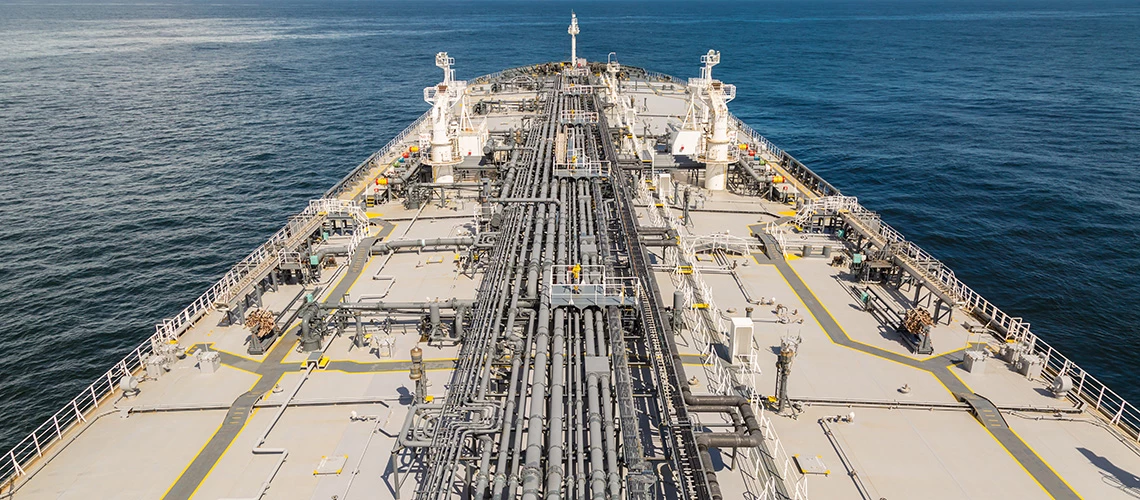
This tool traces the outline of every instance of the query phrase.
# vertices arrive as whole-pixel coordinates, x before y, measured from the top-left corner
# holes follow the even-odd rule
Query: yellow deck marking
[[[215,347],[216,342],[201,342],[192,344],[191,347],[201,349],[202,345],[208,346],[209,350],[215,351],[250,361],[259,364],[263,362],[261,361],[221,349]],[[188,349],[188,354],[192,352],[192,351]]]
[[[865,346],[869,348],[920,362],[924,362],[944,356],[951,353],[966,349],[965,347],[944,353],[920,358],[897,352],[857,340],[851,337],[819,298],[814,293],[811,288],[795,270],[790,264],[789,267],[792,271],[801,281],[812,296],[820,305],[830,318],[836,324],[847,339],[854,343]],[[842,344],[835,343],[823,328],[822,324],[818,320],[805,304],[804,308],[812,317],[824,332],[827,337],[833,344],[842,346]],[[852,349],[854,350],[892,361],[897,363],[898,361],[873,353],[864,351],[857,349]],[[779,274],[781,278],[792,292],[795,295],[794,289],[783,275]],[[921,369],[904,363],[899,363],[905,366]]]
[[[212,439],[221,429],[225,422],[224,418],[222,421],[211,435],[194,455],[194,457],[188,462],[184,468],[175,478],[175,479],[166,490],[159,498],[165,498],[172,488],[176,485],[178,481],[185,473],[193,463],[195,458],[201,454]],[[218,410],[221,411],[227,411],[228,414],[228,410]]]
[[[225,418],[223,420],[198,451],[170,485],[160,498],[164,498],[177,483],[193,463],[196,458],[203,452],[210,442],[226,423]],[[219,458],[211,467],[202,480],[189,496],[191,499],[196,494],[198,490],[221,460],[237,438],[243,432],[245,427],[256,412],[258,408],[252,408],[241,428],[238,432],[234,439],[224,450]],[[247,392],[253,390],[261,380],[261,376],[250,386]],[[228,409],[226,411],[228,416]]]
[[[1025,444],[1026,448],[1032,453],[1059,479],[1079,498],[1083,498],[1062,476],[1029,445],[1027,441],[1020,436],[1012,427],[1007,425],[1005,428],[1009,429],[1012,434]],[[1051,497],[1047,489],[1024,466],[998,439],[981,421],[977,421],[987,432],[1010,457],[1020,467]],[[965,381],[954,372],[955,364],[950,364],[945,367],[948,372],[972,393],[976,393]]]
[[[808,291],[848,340],[854,343],[865,346],[873,350],[885,352],[897,355],[924,364],[928,361],[946,356],[949,352],[925,358],[917,358],[888,350],[852,339],[830,312],[814,293],[811,288],[795,270],[792,266],[788,265],[788,267],[804,285]],[[949,392],[953,395],[953,390],[949,387],[935,374],[933,370],[922,366],[915,366],[874,353],[836,343],[827,332],[819,321],[811,311],[805,304],[803,304],[808,314],[812,316],[827,338],[834,344],[877,357],[929,373],[932,376]],[[1014,462],[1025,471],[1027,475],[1045,491],[1052,496],[1046,488],[1038,480],[1012,453],[991,431],[988,426],[982,423],[981,419],[975,419],[1007,453]],[[1012,428],[1006,426],[1026,447],[1043,464],[1075,494],[1079,498],[1081,498],[1071,486],[1045,461],[1028,444],[1025,440],[1020,438]],[[959,377],[955,374],[951,368],[956,365],[951,364],[944,367],[947,372],[958,380],[965,387],[972,393],[976,393]],[[780,275],[795,296],[795,290],[781,273]],[[951,352],[957,352],[967,348],[965,347]]]

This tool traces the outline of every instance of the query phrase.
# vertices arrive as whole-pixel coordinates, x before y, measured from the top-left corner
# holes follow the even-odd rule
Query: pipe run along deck
[[[550,63],[478,78],[464,88],[467,105],[487,104],[475,118],[494,145],[484,157],[443,165],[419,139],[433,124],[425,118],[329,191],[362,214],[321,216],[280,250],[317,256],[316,263],[254,265],[225,312],[206,307],[184,326],[177,342],[189,355],[180,359],[174,350],[148,379],[143,365],[122,370],[142,378],[133,397],[112,388],[76,420],[16,459],[1,493],[17,498],[193,498],[608,499],[831,498],[1133,498],[1140,490],[1135,438],[1077,396],[1055,398],[1046,385],[1057,372],[1032,381],[993,355],[985,359],[986,370],[965,370],[965,351],[998,352],[1004,338],[972,334],[970,310],[932,328],[933,355],[917,356],[896,332],[869,313],[850,291],[857,278],[850,266],[815,257],[784,256],[802,234],[780,242],[763,231],[770,223],[794,217],[796,206],[762,184],[786,176],[801,200],[821,199],[838,191],[734,120],[728,123],[741,146],[727,172],[727,190],[705,190],[709,174],[694,158],[660,167],[644,160],[667,152],[668,131],[683,126],[693,94],[677,80],[624,67],[614,88],[602,76],[611,66]],[[249,354],[250,331],[236,318],[258,305],[275,313],[278,331],[261,354]],[[832,226],[811,237],[842,255],[864,250],[849,230],[844,238]],[[909,298],[911,282],[888,282],[882,298],[901,310],[925,305]],[[790,406],[778,413],[777,372],[785,373]],[[622,112],[622,100],[645,107],[636,128]],[[779,351],[791,341],[797,347],[793,363],[778,365]],[[733,325],[751,325],[752,335],[738,338]],[[814,475],[815,459],[832,474]]]

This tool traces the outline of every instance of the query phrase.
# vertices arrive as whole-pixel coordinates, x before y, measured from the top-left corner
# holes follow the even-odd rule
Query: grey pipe
[[[671,313],[674,333],[678,333],[681,329],[683,325],[683,312],[685,308],[685,293],[679,290],[674,292],[673,296],[672,309]]]
[[[567,218],[565,213],[561,213],[558,218],[557,239],[557,250],[555,263],[560,266],[566,265],[566,245]],[[565,203],[568,196],[567,189],[567,180],[560,180],[558,188],[558,196]]]
[[[547,479],[546,500],[559,500],[561,496],[561,485],[563,476],[565,472],[562,465],[563,457],[563,426],[565,411],[563,397],[565,381],[565,365],[564,360],[565,338],[565,308],[559,307],[554,314],[554,333],[552,345],[551,372],[551,381],[549,403],[549,434],[547,448]]]
[[[709,487],[710,496],[712,500],[721,500],[723,498],[716,475],[715,468],[712,462],[708,444],[701,443],[698,439],[697,447],[702,465]]]
[[[468,307],[464,305],[460,305],[456,310],[451,336],[452,340],[461,340],[463,337],[463,323]]]
[[[557,205],[561,205],[561,201],[555,198],[494,198],[489,200],[488,202],[506,204],[529,204],[534,203],[539,204],[552,203]]]
[[[301,345],[303,350],[307,352],[321,349],[321,338],[315,334],[312,330],[311,324],[314,320],[314,315],[318,312],[319,308],[318,304],[314,302],[310,302],[303,306],[304,311],[301,315],[302,319],[301,328]]]
[[[709,447],[759,447],[763,445],[763,435],[751,406],[747,399],[738,395],[696,395],[692,394],[675,342],[668,342],[681,387],[683,399],[690,411],[698,412],[703,410],[728,413],[734,408],[738,411],[745,425],[744,434],[701,433],[696,436],[698,449],[709,487],[712,500],[719,500],[723,498],[709,452]]]
[[[534,380],[531,392],[531,400],[527,438],[526,454],[523,475],[523,500],[537,500],[539,487],[542,444],[543,440],[542,425],[542,416],[545,403],[545,397],[547,373],[547,362],[549,335],[550,309],[548,304],[543,304],[539,311],[538,328],[534,366]]]
[[[490,464],[492,448],[492,439],[485,435],[480,437],[480,441],[483,443],[482,452],[474,495],[475,500],[484,500],[488,483],[488,475],[486,471]],[[503,420],[508,421],[505,417]]]
[[[586,372],[586,386],[587,402],[589,406],[589,469],[589,484],[594,500],[605,500],[605,474],[602,459],[603,455],[602,444],[602,419],[601,412],[602,402],[598,382],[597,372]],[[595,355],[596,336],[596,329],[594,325],[594,311],[586,309],[586,355],[591,356]]]
[[[405,420],[398,435],[398,445],[407,448],[415,448],[428,447],[432,446],[431,440],[419,441],[412,439],[412,432],[411,427],[416,415],[425,410],[443,409],[442,403],[426,403],[424,404],[416,404],[411,407],[406,415]]]
[[[525,467],[523,475],[523,500],[533,500],[538,499],[540,455],[542,446],[541,417],[548,375],[546,371],[546,354],[550,349],[546,341],[545,331],[549,331],[548,320],[542,317],[545,310],[549,316],[549,304],[544,303],[540,312],[538,352],[535,363],[535,382],[532,394],[531,417]],[[551,445],[547,453],[555,454],[558,458],[548,457],[548,472],[557,477],[553,491],[548,487],[548,498],[559,499],[562,469],[560,457],[562,452],[560,429],[554,426],[554,418],[560,424],[563,417],[563,410],[560,395],[562,387],[553,390],[549,400],[552,424],[549,428]],[[554,209],[548,215],[546,205],[539,205],[535,228],[545,220],[547,238],[542,260],[539,259],[542,238],[536,233],[528,274],[536,276],[539,262],[544,264],[544,283],[551,283],[551,270],[548,264],[553,258],[553,233],[555,229]],[[564,340],[565,310],[559,307],[554,314],[555,330],[554,351],[561,352]],[[541,184],[541,197],[536,200],[550,201],[561,207],[561,201],[549,198],[552,185],[549,181],[550,169],[544,169]],[[559,373],[565,368],[558,363],[564,363],[563,358],[560,354],[552,365],[555,380],[562,383]],[[532,286],[528,281],[528,296],[537,298],[537,280]],[[548,136],[544,146],[548,150],[553,146],[552,137]],[[526,203],[537,199],[515,199]]]
[[[747,161],[740,161],[736,164],[739,166],[751,177],[759,184],[768,184],[770,181],[770,179],[766,179],[761,177],[751,166]]]
[[[587,489],[586,459],[587,449],[587,430],[585,429],[587,417],[586,405],[584,401],[585,393],[584,387],[585,383],[584,374],[583,358],[577,355],[574,360],[574,375],[575,393],[574,406],[575,432],[575,460],[571,463],[574,467],[576,480],[574,483],[575,499],[583,498]],[[580,330],[575,328],[575,346],[582,341],[579,337]]]
[[[620,478],[617,453],[616,436],[614,417],[613,402],[611,396],[611,382],[609,374],[602,374],[600,378],[601,392],[601,399],[604,421],[604,434],[605,438],[609,493],[612,498],[617,498],[620,492]],[[595,333],[598,346],[598,356],[606,356],[605,339],[605,324],[602,312],[598,310],[595,316]]]
[[[700,433],[696,437],[698,443],[711,447],[723,448],[756,447],[762,446],[764,438],[762,434],[753,434],[743,435],[736,433],[710,433]]]
[[[517,472],[524,421],[528,427],[527,438],[527,454],[523,476],[532,490],[536,490],[537,470],[529,467],[537,459],[537,455],[532,456],[530,443],[536,440],[541,440],[541,436],[536,436],[533,416],[536,410],[535,406],[543,403],[544,394],[535,394],[533,388],[530,392],[530,409],[527,418],[518,418],[516,426],[515,436],[519,441],[512,446],[511,472],[503,498],[515,498],[518,482]],[[541,339],[535,343],[546,344],[546,335],[549,330],[549,306],[543,303],[539,310],[539,317],[535,330],[535,335],[539,335]],[[501,190],[502,195],[509,196],[520,190],[515,182],[521,169],[516,167],[509,170]],[[538,369],[538,354],[545,349],[539,349],[535,354],[533,366],[534,378],[542,377]],[[528,181],[534,172],[527,170],[521,185],[529,185]],[[528,138],[528,143],[536,143],[538,135],[531,133]],[[516,150],[512,155],[512,164],[516,163],[521,150]],[[536,498],[538,491],[532,491],[530,498]],[[515,254],[512,258],[516,261],[520,258],[520,254]],[[530,357],[530,345],[528,341],[527,354]],[[526,230],[528,235],[532,225],[527,225]],[[545,366],[545,353],[542,353],[542,361]]]
[[[451,237],[420,239],[414,239],[398,240],[383,242],[378,242],[373,245],[371,249],[371,254],[382,254],[394,250],[406,248],[445,247],[451,247],[470,246],[476,244],[476,238],[471,236],[465,236],[463,237]]]
[[[512,445],[515,437],[521,436],[521,429],[522,419],[518,418],[517,411],[526,397],[525,393],[516,390],[528,380],[530,367],[529,363],[531,342],[534,334],[534,316],[530,315],[527,329],[526,341],[517,343],[517,350],[525,350],[525,354],[521,356],[515,356],[512,361],[512,370],[513,378],[508,392],[507,405],[504,412],[503,428],[500,438],[499,455],[496,469],[497,473],[493,484],[492,500],[500,500],[506,480],[505,471],[508,455],[508,450],[513,450],[513,454],[517,458],[517,448]],[[511,424],[519,425],[513,437],[511,434]]]
[[[593,500],[605,500],[605,487],[606,483],[603,468],[603,458],[600,409],[598,383],[598,375],[594,373],[587,373],[587,392],[589,409],[588,420],[589,418],[590,452],[590,483]]]
[[[439,309],[455,310],[474,306],[476,300],[452,298],[444,301],[389,302],[385,301],[323,304],[319,305],[320,309],[327,310],[339,309],[353,311],[372,311],[421,310],[436,308],[438,313]]]
[[[527,434],[527,465],[536,465],[523,471],[528,482],[537,482],[537,466],[531,456],[530,442],[537,441],[540,447],[541,435],[534,432],[534,419],[526,418],[516,418],[514,437],[516,441],[511,445],[511,474],[507,478],[506,491],[503,492],[503,499],[514,498],[519,486],[519,476],[515,473],[519,468],[523,428],[524,423],[531,429]],[[530,196],[535,196],[537,188],[534,180],[535,169],[527,170],[520,182],[517,175],[520,170],[515,168],[507,171],[503,189],[499,191],[505,196],[522,195],[520,186],[529,187]],[[544,334],[548,331],[549,315],[549,304],[540,304],[538,327],[535,326],[535,318],[531,317],[529,332],[528,336],[536,335],[541,328]],[[545,394],[533,390],[529,393],[531,414],[544,403]],[[535,148],[526,152],[533,155],[539,140],[539,133],[530,133],[528,139],[528,144]],[[536,359],[534,364],[535,378],[545,377],[545,369],[539,376],[537,354],[543,351],[545,364],[545,349],[536,350]],[[534,221],[535,206],[530,206],[528,212],[528,222]],[[548,123],[542,128],[547,137],[547,141],[544,147],[548,146],[550,129]],[[512,155],[512,164],[519,158],[520,150],[516,149]],[[529,361],[531,343],[528,337],[526,354]],[[526,240],[535,224],[528,223]],[[519,408],[528,395],[521,394]],[[532,491],[531,498],[537,497],[537,491]],[[523,365],[529,369],[532,363],[528,362]],[[513,294],[516,303],[520,294]],[[521,259],[521,254],[515,254],[515,259]],[[514,290],[520,289],[517,280]],[[521,274],[516,270],[516,274],[521,280]],[[522,380],[528,380],[530,376],[524,376]],[[537,490],[537,486],[530,486],[532,490]],[[515,269],[522,269],[516,265]],[[495,500],[499,500],[498,493]]]
[[[441,328],[440,307],[438,303],[431,303],[429,306],[429,316],[431,328],[428,336],[435,337]]]
[[[416,186],[450,188],[481,188],[481,183],[477,182],[456,182],[448,183],[426,182],[416,182],[415,185]],[[388,183],[391,185],[400,185],[410,183],[406,180],[398,177],[388,178]],[[465,171],[469,167],[464,167]]]
[[[335,247],[324,247],[317,251],[316,254],[319,260],[323,260],[326,255],[346,255],[350,252],[347,246],[337,246]]]

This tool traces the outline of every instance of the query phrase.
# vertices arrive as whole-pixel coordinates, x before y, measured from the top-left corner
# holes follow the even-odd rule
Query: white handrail
[[[411,135],[429,116],[430,111],[425,113],[378,151],[370,156],[325,194],[325,198],[313,202],[267,241],[243,259],[209,289],[173,318],[163,320],[152,335],[70,401],[0,458],[0,492],[26,473],[26,465],[44,454],[46,450],[74,427],[85,422],[87,416],[115,391],[118,378],[138,371],[157,345],[175,338],[209,310],[249,273],[271,258],[280,258],[280,249],[273,246],[297,236],[294,231],[304,228],[318,212],[343,211],[349,213],[358,223],[351,240],[352,250],[367,235],[367,217],[354,202],[330,199],[342,193],[349,182],[367,167],[391,152]],[[1046,382],[1057,376],[1066,374],[1073,378],[1075,386],[1069,397],[1084,402],[1104,417],[1127,437],[1140,443],[1140,410],[1031,332],[1027,323],[1002,311],[957,278],[952,270],[888,225],[879,220],[879,232],[898,254],[927,271],[933,279],[956,298],[963,309],[978,316],[1000,331],[1005,339],[1024,343],[1044,360]],[[733,115],[735,126],[759,148],[777,160],[786,153]],[[708,334],[695,326],[700,322],[694,309],[688,308],[683,316],[693,333],[701,331],[702,352],[709,342]],[[525,66],[505,70],[473,79],[472,84],[486,83],[510,72],[520,72],[537,66]],[[847,209],[861,218],[878,215],[852,200]],[[675,228],[671,215],[663,218],[650,209],[650,220]],[[697,289],[679,284],[689,304],[695,304]],[[795,484],[794,499],[807,498],[806,483],[800,481]],[[679,82],[674,77],[647,71],[647,78],[665,82]],[[642,182],[638,193],[652,200]],[[710,292],[701,279],[701,292]],[[699,273],[694,267],[694,276],[699,280]]]
[[[738,385],[733,371],[715,351],[712,340],[727,331],[727,325],[714,301],[712,290],[702,278],[699,267],[691,263],[697,262],[695,251],[698,245],[711,245],[716,248],[743,247],[747,252],[753,244],[742,239],[723,234],[718,235],[687,237],[683,239],[676,266],[670,279],[685,298],[685,309],[680,315],[705,364],[709,388],[713,393],[732,394]],[[794,499],[807,500],[806,476],[791,481],[789,474],[793,471],[791,459],[783,447],[759,401],[761,397],[752,377],[753,384],[742,384],[771,445],[775,459],[782,470],[779,479],[790,489]],[[776,479],[770,475],[756,450],[750,448],[743,451],[748,457],[751,475],[746,477],[756,498],[763,500],[777,500]],[[654,225],[660,224],[680,233],[667,203],[657,206],[644,181],[639,180],[638,194],[648,205],[649,218]],[[663,214],[657,214],[659,208]]]
[[[410,125],[398,134],[380,149],[368,157],[324,194],[324,198],[335,198],[344,192],[354,180],[358,180],[358,177],[372,167],[381,165],[388,162],[382,160],[397,148],[430,117],[430,109],[422,114]]]
[[[135,373],[159,345],[174,340],[188,327],[213,308],[216,300],[225,296],[252,271],[268,259],[280,258],[286,253],[283,244],[293,238],[304,237],[308,234],[293,232],[314,220],[319,220],[331,213],[347,213],[358,223],[351,244],[356,245],[367,233],[368,218],[355,203],[334,199],[312,200],[309,205],[269,239],[236,265],[208,290],[177,315],[158,324],[155,332],[70,401],[0,458],[0,491],[25,474],[29,463],[43,456],[46,450],[76,426],[84,423],[97,407],[116,391],[119,378]]]
[[[840,212],[845,211],[862,222],[869,228],[878,227],[878,232],[892,254],[923,272],[926,278],[956,300],[960,308],[984,321],[999,332],[1003,340],[1024,343],[1031,353],[1041,355],[1045,365],[1043,377],[1045,382],[1051,382],[1055,376],[1069,375],[1076,386],[1069,396],[1072,400],[1084,402],[1112,424],[1128,439],[1140,444],[1140,412],[1137,408],[1030,331],[1030,325],[1018,317],[1011,316],[998,308],[959,279],[950,268],[916,244],[906,239],[901,233],[882,221],[878,214],[861,206],[854,197],[835,196],[821,198],[805,206],[796,217],[797,221],[806,224],[806,218],[818,211]]]

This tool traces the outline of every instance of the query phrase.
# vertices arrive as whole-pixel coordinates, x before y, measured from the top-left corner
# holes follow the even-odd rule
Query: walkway
[[[983,426],[1037,482],[1055,500],[1080,500],[1080,496],[1041,459],[1034,451],[1011,430],[998,410],[989,400],[972,392],[950,369],[959,361],[959,351],[921,360],[884,349],[856,342],[848,336],[799,276],[783,258],[772,258],[764,254],[752,254],[761,264],[773,264],[815,318],[832,342],[839,345],[931,373],[957,398],[971,405]],[[777,249],[777,243],[771,236],[761,231],[755,232],[769,249]]]
[[[250,390],[238,397],[232,404],[219,428],[203,448],[164,495],[162,500],[189,500],[232,444],[247,422],[254,406],[266,393],[270,392],[286,372],[297,371],[297,363],[284,363],[285,358],[296,343],[285,339],[296,334],[296,327],[279,337],[263,361],[259,362],[230,353],[221,352],[221,362],[260,376]],[[371,255],[370,249],[375,242],[388,236],[394,228],[394,224],[378,221],[383,226],[376,236],[363,239],[349,263],[347,272],[328,297],[341,297],[361,275]]]

